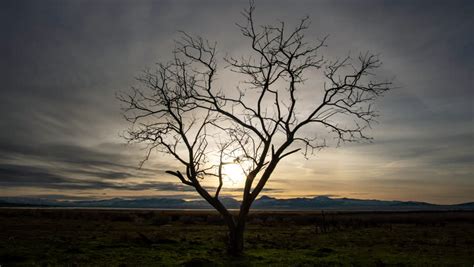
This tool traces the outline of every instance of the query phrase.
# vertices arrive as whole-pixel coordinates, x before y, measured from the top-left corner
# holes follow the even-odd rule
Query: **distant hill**
[[[438,205],[424,202],[371,200],[344,198],[333,198],[325,196],[318,196],[311,198],[301,198],[279,199],[267,196],[262,196],[254,202],[252,209],[269,210],[360,210],[375,211],[420,210],[474,210],[474,202],[465,203],[453,205]],[[213,208],[204,200],[199,200],[187,201],[183,199],[169,198],[144,198],[128,199],[116,198],[100,200],[63,201],[61,200],[34,198],[8,197],[0,198],[0,207],[76,207],[99,208],[146,208],[169,209],[206,209]],[[233,209],[239,208],[240,202],[230,197],[225,197],[220,199],[226,207]]]
[[[332,198],[325,196],[319,196],[312,198],[302,198],[278,199],[266,196],[263,196],[255,202],[253,208],[272,209],[295,209],[304,210],[323,209],[346,210],[377,210],[418,209],[427,209],[447,207],[451,207],[452,206],[437,205],[428,203],[408,201],[406,202],[400,201],[367,200],[344,198]]]
[[[42,207],[45,205],[31,204],[12,201],[8,201],[0,200],[0,207]]]

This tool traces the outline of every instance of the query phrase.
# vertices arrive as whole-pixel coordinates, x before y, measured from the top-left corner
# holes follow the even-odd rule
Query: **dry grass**
[[[225,252],[226,229],[217,213],[206,211],[100,210],[22,209],[0,209],[0,266],[20,265],[31,266],[158,266],[167,265],[210,266],[214,265],[277,266],[311,266],[315,265],[336,266],[405,266],[445,265],[470,266],[474,263],[474,212],[399,212],[327,213],[323,215],[319,212],[254,212],[250,218],[246,234],[246,254],[240,258],[229,258]]]

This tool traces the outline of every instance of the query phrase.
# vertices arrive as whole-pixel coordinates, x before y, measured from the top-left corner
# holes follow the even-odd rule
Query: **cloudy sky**
[[[156,153],[141,169],[137,168],[145,152],[136,146],[127,146],[119,134],[128,126],[121,116],[120,104],[115,97],[116,92],[126,90],[136,83],[134,78],[142,70],[159,62],[169,60],[179,29],[217,41],[219,55],[246,53],[249,43],[241,36],[234,23],[243,21],[240,13],[247,5],[246,1],[7,1],[0,2],[0,115],[0,196],[35,196],[68,199],[167,196],[193,198],[197,194],[163,173],[176,164],[168,158]],[[291,24],[307,14],[312,22],[306,37],[314,39],[329,35],[325,57],[336,58],[367,51],[379,54],[384,64],[377,74],[381,77],[394,78],[396,88],[377,103],[381,116],[369,134],[374,137],[374,143],[344,145],[338,148],[331,147],[321,151],[308,160],[297,154],[281,164],[268,184],[264,194],[282,197],[329,195],[340,197],[412,200],[440,203],[454,203],[474,201],[474,16],[474,1],[256,1],[256,22],[268,24],[283,20]],[[238,194],[234,185],[225,190],[228,195]]]

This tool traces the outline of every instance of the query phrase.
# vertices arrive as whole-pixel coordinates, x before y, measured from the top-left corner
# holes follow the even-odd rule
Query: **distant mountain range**
[[[267,196],[262,196],[254,202],[252,209],[269,210],[359,210],[375,211],[420,210],[474,210],[474,202],[465,203],[453,205],[437,205],[424,202],[369,200],[345,198],[333,198],[325,196],[319,196],[311,198],[301,198],[279,199]],[[144,198],[128,199],[116,198],[100,200],[89,200],[71,201],[36,198],[10,197],[0,197],[0,207],[74,207],[97,208],[139,208],[174,209],[208,209],[213,208],[204,200],[199,200],[187,201],[182,199],[168,198]],[[232,198],[220,198],[225,206],[231,209],[239,208],[240,202]]]

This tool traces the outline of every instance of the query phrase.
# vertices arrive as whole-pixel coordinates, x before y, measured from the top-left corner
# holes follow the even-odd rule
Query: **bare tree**
[[[222,215],[229,229],[229,252],[236,255],[242,252],[246,219],[252,204],[263,189],[281,160],[299,151],[307,156],[326,146],[326,139],[332,135],[338,142],[357,142],[371,139],[364,134],[377,114],[372,105],[374,100],[390,89],[392,83],[373,81],[372,71],[380,67],[380,60],[374,55],[367,53],[353,59],[349,57],[331,62],[320,56],[320,50],[326,46],[326,38],[313,42],[306,42],[304,33],[309,24],[308,18],[304,18],[293,28],[288,30],[285,24],[258,26],[254,25],[254,6],[251,1],[249,9],[244,10],[245,24],[238,26],[243,36],[250,40],[250,55],[237,58],[228,57],[223,60],[232,71],[242,75],[244,82],[233,90],[215,88],[217,68],[216,45],[202,38],[183,33],[173,52],[173,60],[154,69],[145,71],[137,78],[140,86],[118,96],[125,105],[125,118],[133,124],[125,136],[130,142],[148,143],[147,160],[152,150],[171,155],[182,166],[182,170],[166,170],[168,174],[176,176],[180,182],[193,188]],[[245,174],[240,211],[234,215],[222,204],[220,196],[225,180],[223,170],[226,164],[238,164]],[[305,103],[303,108],[298,94],[305,80],[303,76],[316,73],[322,73],[326,83],[319,90],[321,97]],[[215,187],[204,187],[203,180],[215,179]],[[316,131],[320,136],[307,134]]]

